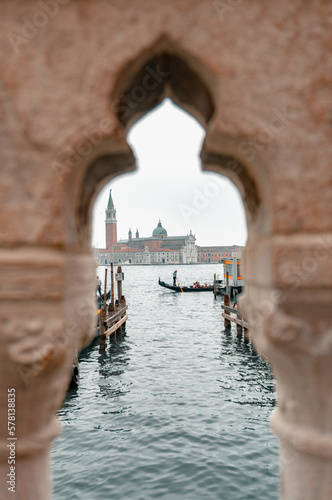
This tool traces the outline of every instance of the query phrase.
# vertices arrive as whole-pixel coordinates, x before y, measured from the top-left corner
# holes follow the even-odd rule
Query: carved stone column
[[[0,254],[0,297],[1,301],[0,314],[1,331],[0,342],[0,392],[1,396],[0,413],[1,430],[0,437],[0,499],[15,498],[22,500],[47,500],[50,495],[49,454],[50,444],[60,429],[55,415],[65,395],[71,375],[71,367],[78,349],[86,342],[93,331],[95,263],[91,257],[81,256],[70,257],[61,251],[38,249],[2,250]],[[8,490],[13,483],[15,492]],[[10,483],[9,473],[15,480]],[[7,406],[7,393],[10,399]]]
[[[332,235],[323,234],[315,236],[279,236],[264,244],[265,262],[260,257],[261,243],[250,242],[247,252],[248,287],[241,304],[245,309],[251,325],[251,337],[258,349],[271,363],[277,383],[278,397],[278,406],[272,417],[272,427],[280,439],[281,447],[281,500],[327,500],[332,498],[332,310]]]

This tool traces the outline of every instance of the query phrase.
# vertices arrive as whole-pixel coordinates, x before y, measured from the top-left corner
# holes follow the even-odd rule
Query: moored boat
[[[159,278],[158,284],[163,287],[172,290],[176,292],[213,292],[214,287],[212,285],[206,286],[208,287],[202,286],[196,287],[190,286],[192,287],[180,286],[174,286],[166,283]]]

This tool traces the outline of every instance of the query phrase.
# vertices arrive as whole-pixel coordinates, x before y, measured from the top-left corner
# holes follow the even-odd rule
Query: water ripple
[[[105,353],[99,354],[96,344],[82,354],[80,362],[81,386],[67,397],[59,414],[63,430],[53,448],[54,500],[146,500],[153,499],[176,500],[276,500],[278,496],[278,448],[276,439],[270,430],[268,422],[276,400],[274,381],[268,365],[249,345],[237,340],[235,331],[224,332],[219,300],[214,300],[212,294],[174,294],[159,287],[157,281],[160,273],[165,280],[172,270],[168,267],[125,267],[124,291],[130,308],[126,336],[108,344]],[[214,266],[177,266],[182,282],[204,281],[216,271]]]

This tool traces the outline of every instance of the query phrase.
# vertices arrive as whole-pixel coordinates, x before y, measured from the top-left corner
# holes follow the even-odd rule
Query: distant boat
[[[165,288],[167,288],[176,292],[182,292],[180,291],[187,292],[213,292],[214,288],[212,284],[206,287],[202,286],[199,286],[198,288],[182,286],[173,286],[166,283],[159,278],[159,282],[158,280],[159,285]]]

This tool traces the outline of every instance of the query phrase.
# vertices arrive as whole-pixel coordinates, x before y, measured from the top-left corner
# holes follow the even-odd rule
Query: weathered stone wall
[[[272,363],[277,380],[280,404],[272,423],[282,442],[282,498],[291,500],[328,499],[332,497],[330,477],[332,470],[332,152],[332,4],[326,1],[200,0],[132,0],[129,4],[119,0],[2,0],[0,6],[0,70],[0,144],[1,166],[0,201],[0,317],[1,325],[0,348],[0,422],[7,422],[7,388],[16,387],[17,415],[18,500],[48,499],[47,458],[49,443],[58,430],[53,417],[66,389],[71,361],[76,349],[88,340],[93,319],[94,265],[89,248],[92,204],[101,186],[115,175],[134,169],[134,158],[126,141],[126,132],[133,122],[167,95],[202,122],[207,133],[202,152],[203,167],[229,176],[241,191],[247,215],[249,238],[246,254],[246,294],[243,303],[251,323],[253,340]],[[0,432],[0,498],[11,498],[4,477],[8,471],[6,434]]]

